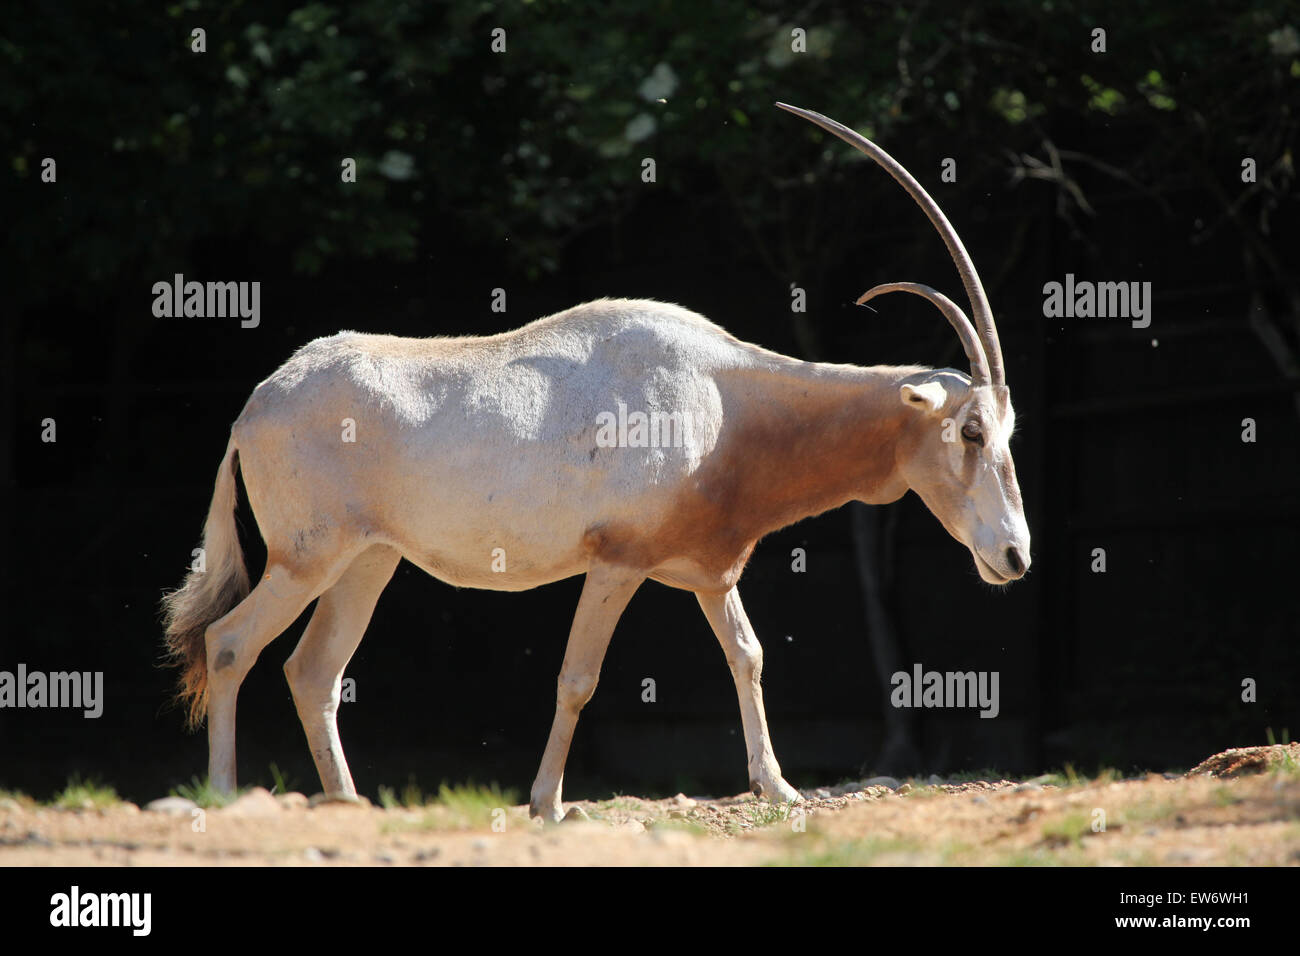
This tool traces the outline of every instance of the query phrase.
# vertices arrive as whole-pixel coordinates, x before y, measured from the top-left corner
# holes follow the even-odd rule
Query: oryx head
[[[970,377],[951,369],[931,371],[909,377],[900,386],[899,400],[917,417],[900,442],[897,462],[905,483],[918,494],[953,537],[970,549],[982,580],[1000,585],[1023,576],[1030,563],[1030,538],[1009,444],[1014,420],[998,337],[989,305],[972,260],[950,223],[930,196],[900,164],[868,139],[821,114],[779,103],[779,107],[811,121],[863,152],[891,174],[923,209],[943,239],[958,270],[976,320],[973,324],[958,305],[928,286],[905,282],[877,285],[858,299],[859,305],[887,291],[906,291],[926,298],[942,312],[958,334],[970,365]]]

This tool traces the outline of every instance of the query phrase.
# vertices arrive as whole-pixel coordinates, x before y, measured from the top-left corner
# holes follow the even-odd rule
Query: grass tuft
[[[232,794],[220,791],[212,785],[208,776],[200,778],[196,775],[192,778],[190,783],[177,785],[170,790],[169,795],[190,800],[201,808],[220,808],[228,805],[241,796],[249,791],[248,787],[241,788]]]
[[[1296,760],[1295,749],[1290,746],[1289,735],[1289,728],[1282,728],[1282,741],[1276,741],[1272,728],[1268,727],[1265,732],[1270,746],[1276,746],[1280,744],[1282,748],[1280,759],[1272,763],[1271,772],[1277,777],[1295,777],[1300,776],[1300,760]]]
[[[0,803],[11,802],[24,809],[30,809],[38,806],[38,802],[28,795],[21,791],[17,790],[0,789]]]
[[[113,787],[103,784],[93,777],[84,781],[75,773],[63,790],[58,793],[51,802],[56,809],[75,810],[103,809],[122,802]]]
[[[1048,846],[1059,847],[1071,845],[1082,849],[1082,838],[1091,832],[1091,825],[1089,817],[1083,813],[1073,812],[1060,819],[1044,824],[1042,828],[1043,840]]]
[[[435,799],[429,800],[412,780],[404,789],[400,798],[389,787],[379,787],[381,804],[387,809],[423,809],[425,813],[421,819],[414,821],[390,821],[384,829],[455,830],[489,829],[498,818],[496,811],[509,809],[518,802],[517,792],[509,789],[502,790],[495,782],[485,787],[471,783],[453,787],[443,782]]]

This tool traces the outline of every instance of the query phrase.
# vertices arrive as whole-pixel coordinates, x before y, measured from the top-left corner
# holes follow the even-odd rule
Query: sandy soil
[[[124,802],[102,810],[60,810],[0,799],[0,865],[394,865],[1019,865],[1300,865],[1300,744],[1235,749],[1211,758],[1187,774],[1071,783],[1055,779],[942,782],[859,782],[804,792],[805,803],[789,807],[773,805],[746,795],[717,799],[677,797],[657,801],[628,797],[576,803],[567,822],[545,828],[528,820],[526,807],[476,808],[460,817],[444,808],[393,809],[322,802],[312,806],[305,796],[253,790],[228,807],[199,812],[185,804],[149,811]]]

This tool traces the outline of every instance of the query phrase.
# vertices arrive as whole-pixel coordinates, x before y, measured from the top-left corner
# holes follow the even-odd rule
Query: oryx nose
[[[1008,564],[1017,577],[1021,576],[1025,573],[1027,566],[1017,549],[1013,547],[1006,548],[1005,554]]]

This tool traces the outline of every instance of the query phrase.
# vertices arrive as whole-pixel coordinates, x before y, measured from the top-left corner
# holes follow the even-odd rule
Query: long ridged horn
[[[777,102],[778,107],[804,118],[838,137],[867,155],[888,172],[921,207],[941,235],[956,266],[972,308],[975,326],[979,331],[987,363],[991,385],[1005,385],[1005,373],[1001,349],[988,301],[972,260],[956,232],[938,205],[903,166],[882,149],[856,132],[816,112]]]
[[[927,285],[910,282],[895,282],[875,286],[857,299],[857,305],[863,305],[876,296],[895,291],[903,291],[912,293],[928,300],[942,312],[958,335],[970,365],[972,382],[976,386],[991,384],[990,371],[976,330],[964,312],[952,300]]]

